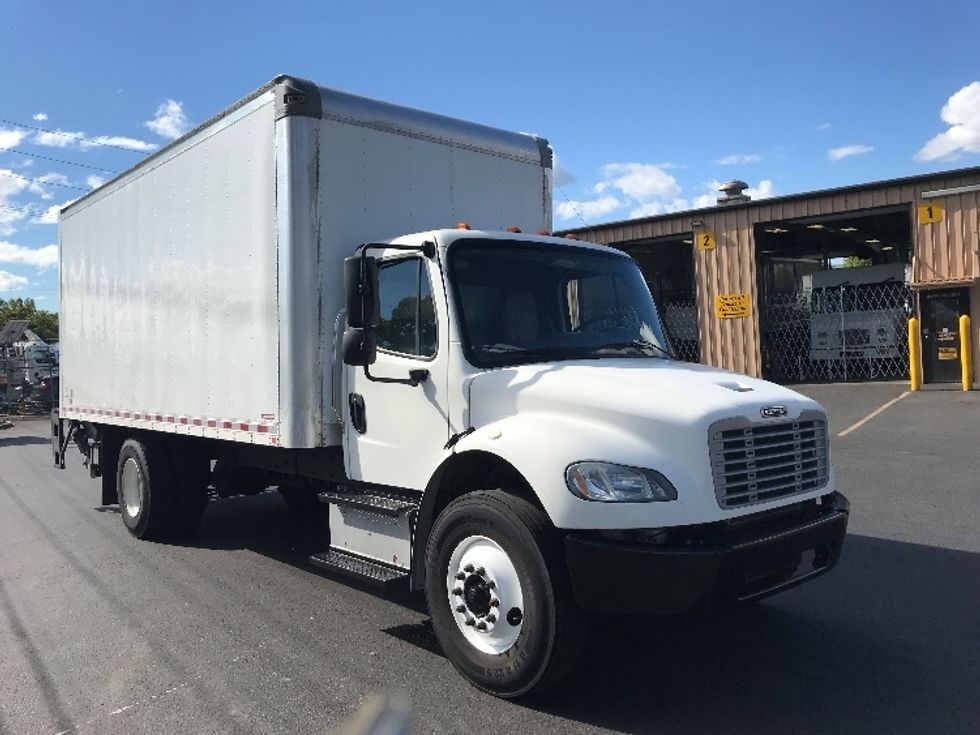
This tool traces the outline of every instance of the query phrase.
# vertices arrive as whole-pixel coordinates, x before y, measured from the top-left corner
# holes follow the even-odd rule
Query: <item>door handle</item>
[[[364,399],[362,395],[355,393],[350,393],[348,401],[351,424],[358,433],[363,434],[366,432],[366,408]]]

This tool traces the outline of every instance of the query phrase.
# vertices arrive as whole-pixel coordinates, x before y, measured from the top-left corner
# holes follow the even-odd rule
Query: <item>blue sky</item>
[[[952,0],[936,5],[895,0],[891,2],[557,2],[314,2],[87,0],[83,3],[7,0],[0,9],[0,48],[5,58],[0,106],[0,298],[34,297],[42,308],[57,308],[56,208],[136,161],[281,72],[306,77],[328,86],[509,129],[538,133],[551,140],[558,157],[555,228],[572,227],[711,203],[718,181],[742,177],[757,198],[980,164],[980,3]]]

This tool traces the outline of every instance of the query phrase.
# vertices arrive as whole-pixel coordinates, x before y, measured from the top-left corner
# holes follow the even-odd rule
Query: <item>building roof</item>
[[[882,188],[914,184],[951,177],[980,176],[980,166],[963,168],[884,180],[760,199],[716,205],[708,207],[677,211],[658,215],[620,220],[556,231],[556,235],[571,233],[583,233],[597,230],[671,219],[679,217],[688,217],[694,214],[703,214],[723,210],[727,211],[762,206],[803,199],[853,193]]]

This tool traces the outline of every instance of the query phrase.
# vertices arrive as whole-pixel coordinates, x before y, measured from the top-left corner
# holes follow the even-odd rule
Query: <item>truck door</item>
[[[442,456],[448,436],[447,374],[448,340],[437,325],[445,322],[444,300],[436,261],[415,255],[383,259],[379,269],[379,298],[381,309],[381,323],[374,332],[377,344],[377,361],[368,368],[374,378],[409,378],[410,371],[427,370],[427,378],[417,386],[371,381],[361,367],[345,366],[345,437],[347,474],[352,479],[410,489],[423,489]]]

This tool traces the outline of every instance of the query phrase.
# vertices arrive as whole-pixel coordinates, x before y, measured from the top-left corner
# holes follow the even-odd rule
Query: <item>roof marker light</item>
[[[461,221],[456,224],[456,229],[465,230],[471,230],[471,226],[468,223]]]
[[[514,225],[511,225],[506,228],[506,232],[511,233],[521,233],[522,231],[520,228]]]

